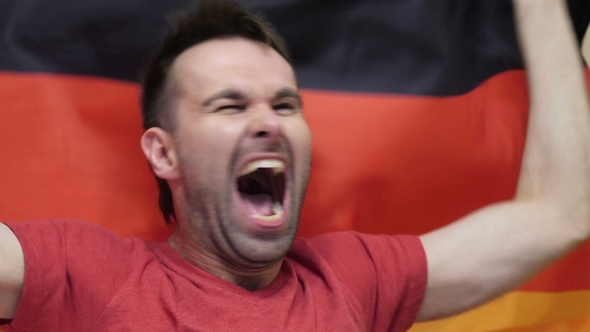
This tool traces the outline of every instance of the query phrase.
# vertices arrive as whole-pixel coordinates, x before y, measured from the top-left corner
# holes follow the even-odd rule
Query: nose
[[[271,106],[266,105],[262,105],[252,110],[252,117],[249,128],[250,132],[250,136],[253,138],[274,138],[278,137],[281,133],[282,128],[280,117]]]

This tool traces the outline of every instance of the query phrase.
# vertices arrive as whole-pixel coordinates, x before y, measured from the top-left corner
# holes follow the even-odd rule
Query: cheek
[[[226,124],[222,125],[214,121],[204,121],[198,126],[194,126],[187,135],[183,139],[185,146],[184,152],[186,157],[190,158],[194,163],[194,167],[206,172],[226,172],[237,141],[241,132],[238,126],[234,126]]]
[[[293,164],[295,173],[305,178],[309,175],[312,152],[312,140],[310,131],[307,125],[304,122],[290,127],[290,136],[291,146],[294,156],[295,164]]]
[[[204,153],[215,153],[232,148],[240,134],[241,128],[238,126],[231,123],[221,122],[213,117],[200,119],[199,123],[192,126],[185,131],[184,141],[192,145],[194,149]]]
[[[310,154],[311,154],[311,148],[312,142],[311,133],[309,128],[305,122],[303,122],[298,124],[292,128],[292,135],[295,139],[293,144],[295,144],[295,149],[300,156],[304,156]]]
[[[241,128],[239,126],[227,125],[205,125],[201,129],[199,136],[203,143],[204,153],[208,156],[216,156],[221,157],[222,155],[229,158],[237,143],[242,132]]]

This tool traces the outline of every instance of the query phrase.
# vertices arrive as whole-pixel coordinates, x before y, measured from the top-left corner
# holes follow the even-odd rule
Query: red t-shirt
[[[153,243],[134,238],[122,239],[98,225],[76,221],[42,221],[8,224],[18,237],[24,249],[26,270],[23,294],[13,321],[0,329],[7,331],[243,331],[403,331],[412,325],[424,295],[426,280],[426,260],[420,241],[416,236],[391,236],[359,234],[354,232],[331,233],[308,239],[296,239],[275,281],[267,287],[255,292],[248,291],[197,268],[181,258],[167,243]]]

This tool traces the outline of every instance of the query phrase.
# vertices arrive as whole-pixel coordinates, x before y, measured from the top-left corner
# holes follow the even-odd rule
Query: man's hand
[[[0,222],[0,319],[9,319],[13,318],[15,312],[21,295],[24,281],[24,257],[21,245],[12,231],[5,225]]]
[[[565,0],[513,0],[520,44],[526,65],[530,96],[529,125],[520,178],[515,199],[511,202],[497,204],[478,211],[451,225],[422,236],[427,257],[429,274],[426,295],[417,320],[437,319],[464,311],[490,300],[520,285],[550,264],[579,245],[590,236],[590,108],[578,49]]]

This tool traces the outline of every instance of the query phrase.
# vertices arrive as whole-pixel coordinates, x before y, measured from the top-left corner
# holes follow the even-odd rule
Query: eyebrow
[[[275,94],[274,99],[291,98],[295,98],[297,101],[300,107],[302,107],[302,100],[301,96],[297,90],[290,88],[284,88],[282,89],[281,89]]]
[[[227,99],[239,101],[247,100],[248,96],[242,92],[232,89],[227,89],[219,92],[206,99],[202,104],[203,108],[209,106],[215,101],[221,99]],[[302,99],[298,91],[294,89],[290,88],[281,88],[275,95],[272,99],[292,98],[296,99],[299,105],[302,106]]]
[[[218,92],[206,99],[202,104],[203,107],[206,107],[216,100],[221,99],[242,100],[246,100],[247,96],[243,93],[233,89],[229,89]]]

